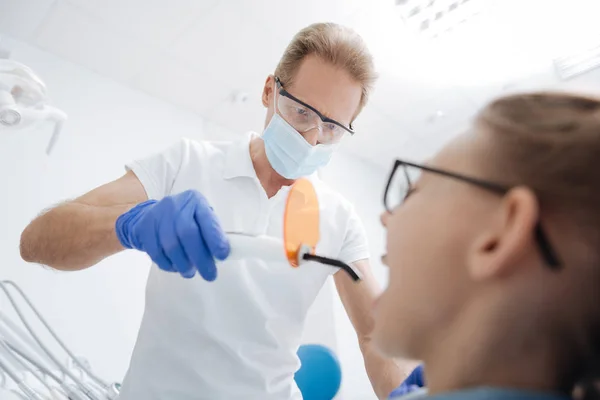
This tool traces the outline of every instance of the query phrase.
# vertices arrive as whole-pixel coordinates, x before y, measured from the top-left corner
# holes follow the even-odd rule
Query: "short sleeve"
[[[130,162],[125,165],[126,170],[131,171],[135,174],[142,184],[146,192],[149,199],[159,200],[168,195],[169,195],[175,181],[183,163],[189,152],[190,143],[188,139],[182,139],[164,150],[153,154],[147,157]]]
[[[350,264],[360,260],[367,259],[370,257],[367,238],[365,229],[361,221],[353,207],[351,207],[343,243],[339,258],[345,263]]]

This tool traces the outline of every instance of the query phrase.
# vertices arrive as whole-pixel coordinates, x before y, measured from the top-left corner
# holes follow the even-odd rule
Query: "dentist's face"
[[[352,78],[348,73],[315,56],[308,56],[301,64],[292,82],[281,82],[287,91],[296,98],[309,105],[324,115],[348,127],[356,115],[362,95],[362,86]],[[274,101],[278,99],[277,86],[273,76],[268,76],[264,86],[262,100],[267,112],[265,127],[269,124],[274,112]],[[313,145],[317,144],[319,130],[316,128],[302,133],[307,142]],[[293,125],[293,121],[289,121]]]

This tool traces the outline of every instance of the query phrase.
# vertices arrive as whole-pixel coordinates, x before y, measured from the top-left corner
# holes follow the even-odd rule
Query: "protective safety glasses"
[[[396,160],[391,171],[386,186],[383,199],[385,209],[391,213],[410,195],[414,188],[412,183],[417,181],[420,174],[424,172],[433,174],[471,184],[499,195],[504,196],[512,187],[502,185],[492,182],[418,164],[413,163],[400,160]],[[562,265],[542,226],[541,221],[538,221],[534,234],[540,253],[548,267],[555,270],[560,269]]]
[[[278,90],[278,94],[276,103],[277,107],[276,111],[295,129],[302,134],[314,129],[318,129],[318,142],[324,144],[333,144],[338,143],[347,135],[353,135],[354,133],[351,125],[347,127],[340,123],[332,119],[325,116],[313,107],[303,102],[295,97],[285,90],[279,78],[275,78]]]

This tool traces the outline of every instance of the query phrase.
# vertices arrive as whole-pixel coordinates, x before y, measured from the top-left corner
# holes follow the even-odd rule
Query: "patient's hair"
[[[571,385],[575,381],[581,381],[579,393],[584,399],[599,398],[596,385],[587,385],[592,381],[599,378],[600,354],[600,266],[600,99],[572,94],[562,93],[543,92],[508,96],[498,99],[481,111],[477,119],[477,127],[492,139],[489,154],[485,154],[488,171],[494,178],[510,185],[523,185],[532,189],[539,199],[542,224],[548,220],[563,234],[561,238],[550,238],[564,262],[564,268],[577,268],[582,274],[582,284],[577,293],[581,293],[581,310],[573,310],[574,314],[580,315],[583,326],[575,335],[582,335],[577,339],[576,352],[580,359],[571,361],[575,364],[565,372]]]
[[[377,77],[374,67],[373,58],[364,41],[358,34],[349,28],[333,23],[315,23],[303,29],[296,34],[286,49],[275,71],[275,76],[279,77],[283,84],[289,86],[293,84],[294,77],[302,62],[307,56],[314,55],[345,71],[362,86],[362,95],[357,115],[367,102],[369,94]]]

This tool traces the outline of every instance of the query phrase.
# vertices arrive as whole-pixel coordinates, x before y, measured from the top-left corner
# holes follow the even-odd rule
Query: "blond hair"
[[[589,227],[591,231],[600,232],[600,214],[597,210],[600,203],[600,169],[598,164],[600,156],[600,99],[572,94],[556,92],[541,92],[506,96],[491,103],[478,115],[478,125],[493,134],[493,157],[502,163],[502,173],[505,179],[531,187],[540,198],[542,207],[553,213],[568,214],[583,227]],[[593,246],[600,250],[600,241]],[[598,233],[588,238],[599,238]]]
[[[284,85],[292,85],[296,74],[302,62],[307,56],[314,55],[327,62],[349,73],[352,78],[362,86],[362,94],[358,109],[355,116],[358,115],[367,102],[370,93],[377,77],[374,67],[373,58],[364,41],[358,34],[351,29],[334,23],[315,23],[303,29],[296,34],[286,49],[275,71],[275,75],[279,78]]]

